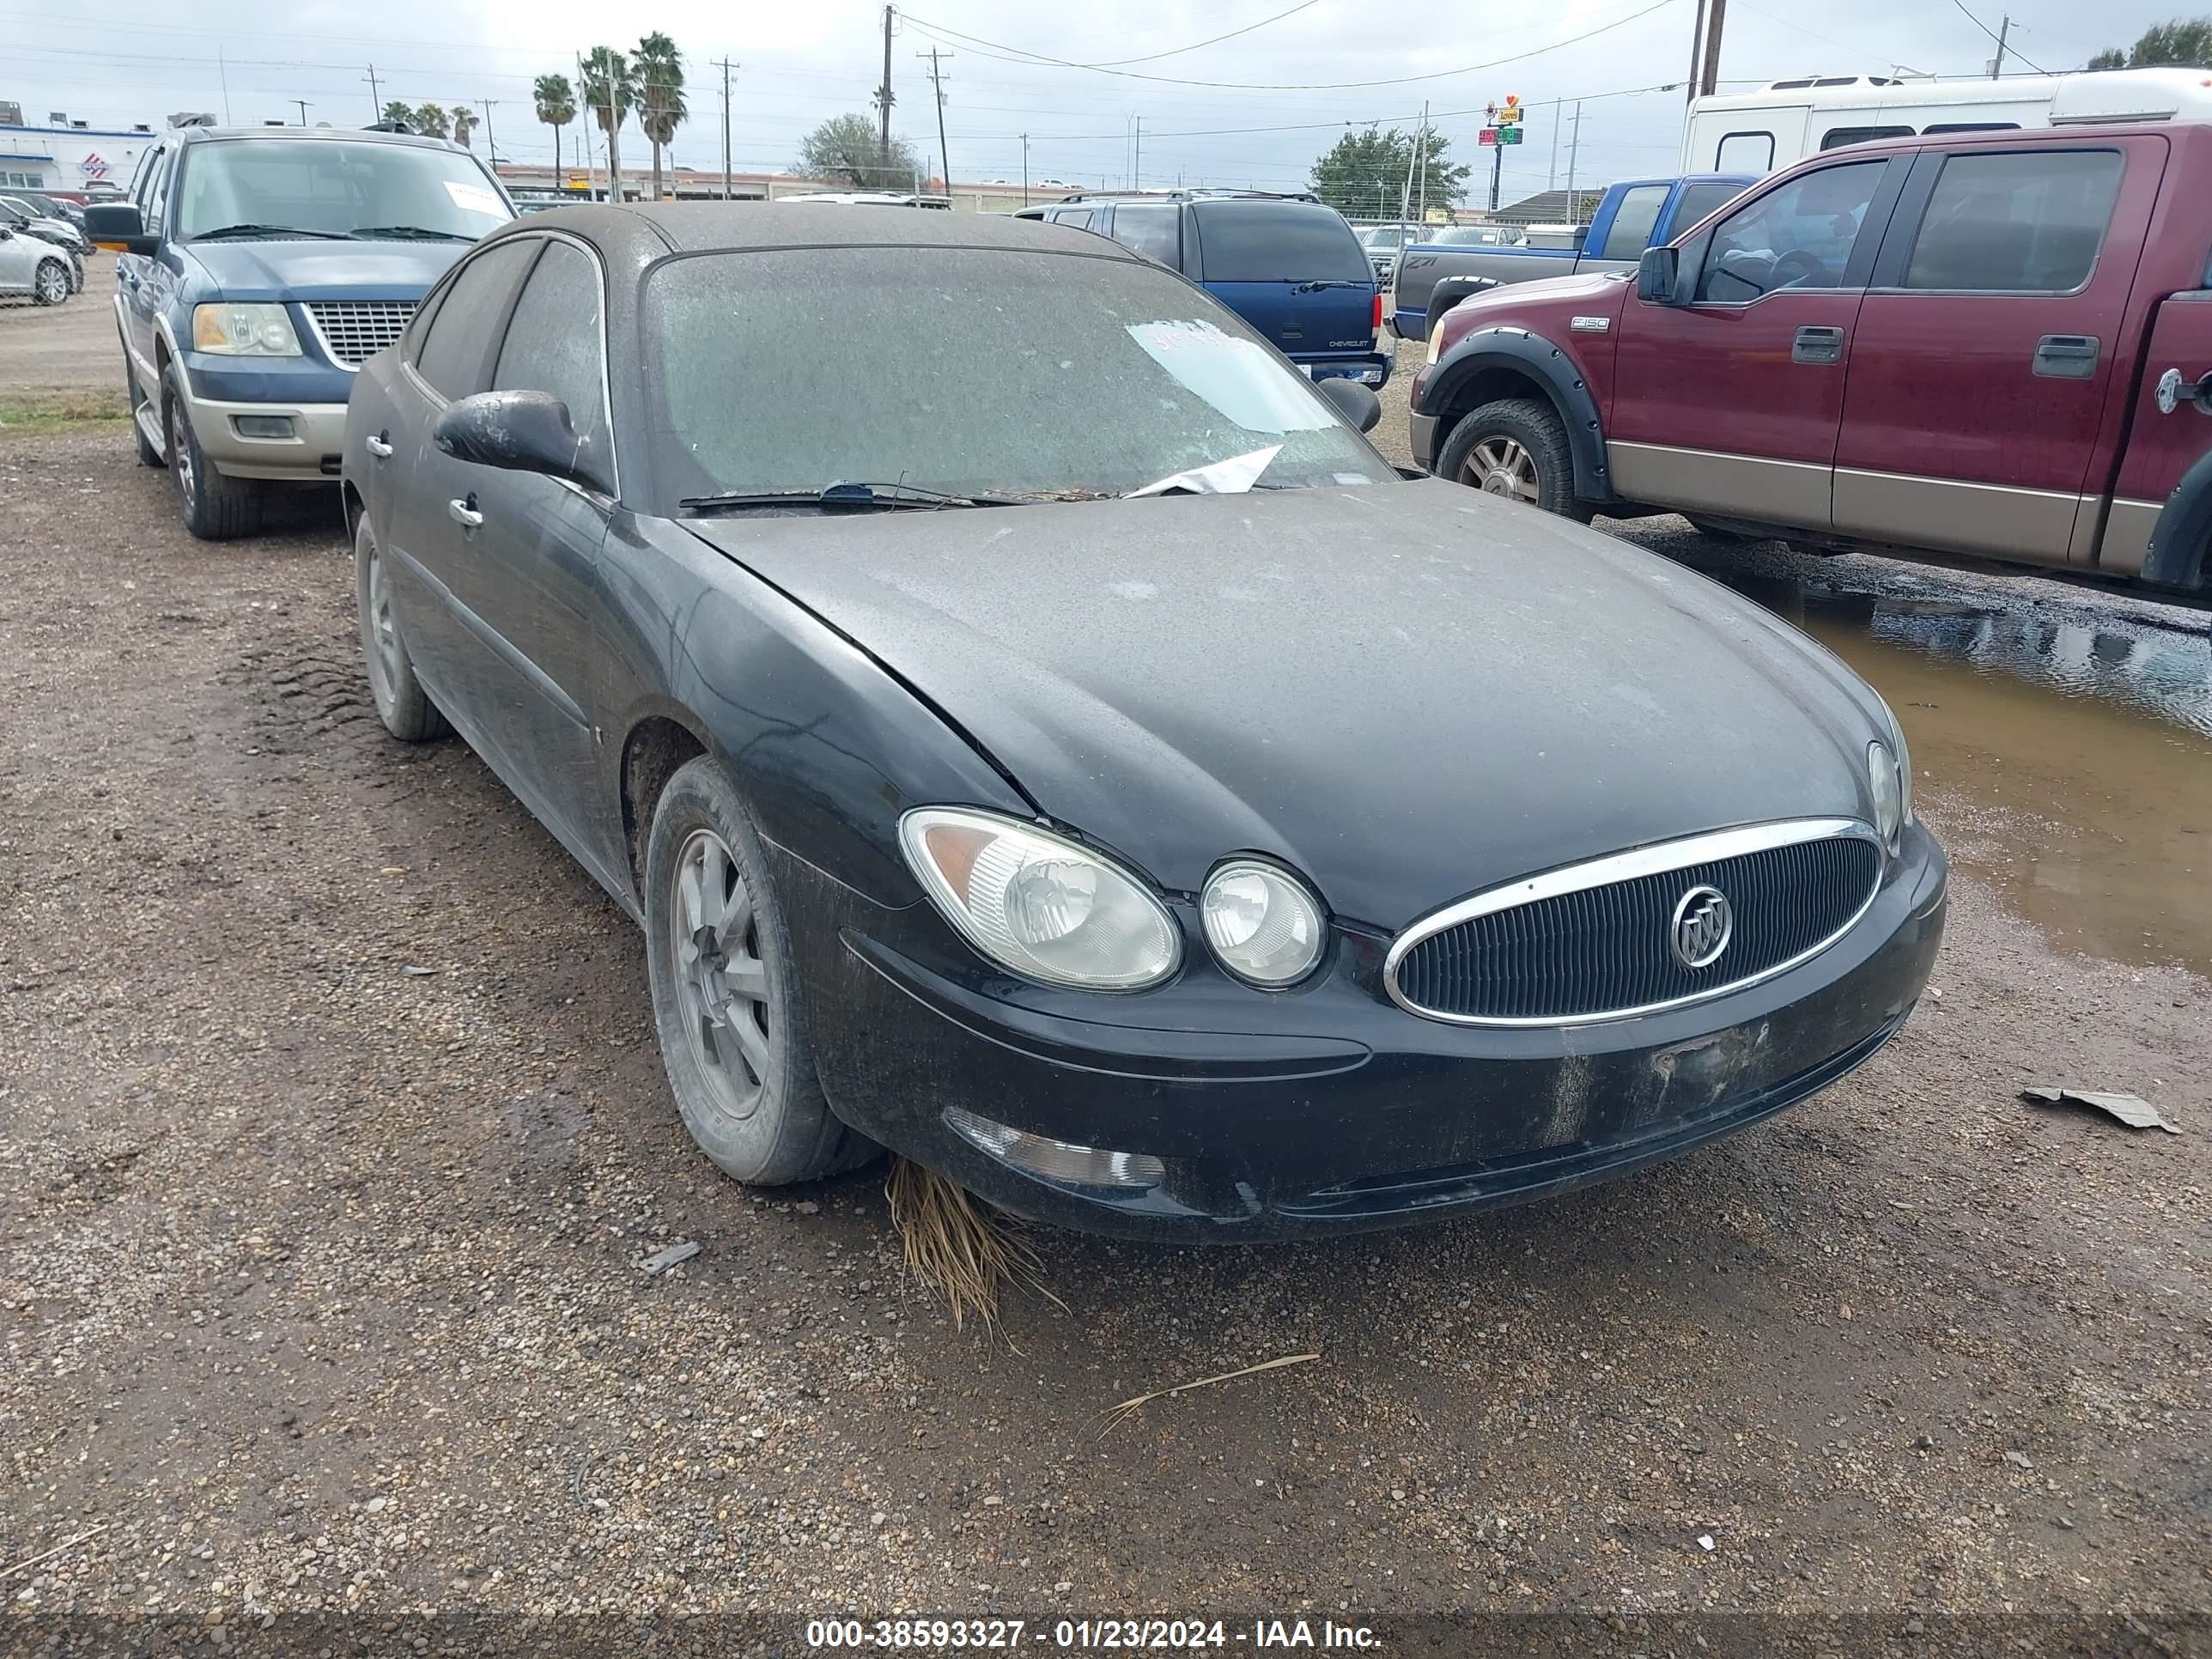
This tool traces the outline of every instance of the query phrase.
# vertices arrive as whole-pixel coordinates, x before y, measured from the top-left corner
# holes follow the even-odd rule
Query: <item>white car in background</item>
[[[55,244],[0,224],[0,296],[27,295],[40,305],[52,306],[61,304],[74,290],[69,253]]]

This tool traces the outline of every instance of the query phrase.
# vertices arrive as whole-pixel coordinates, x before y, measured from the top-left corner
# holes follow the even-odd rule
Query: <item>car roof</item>
[[[187,144],[212,141],[300,140],[391,143],[410,147],[448,150],[457,148],[446,140],[426,135],[353,128],[261,125],[221,127],[191,126],[171,129],[165,137]]]
[[[1018,217],[824,203],[759,202],[568,205],[516,220],[484,240],[528,231],[564,230],[613,253],[654,255],[660,252],[747,251],[789,247],[887,246],[982,247],[1107,254],[1140,261],[1140,256],[1085,232]]]

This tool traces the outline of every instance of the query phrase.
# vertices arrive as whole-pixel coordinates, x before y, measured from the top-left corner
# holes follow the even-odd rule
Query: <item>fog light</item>
[[[293,417],[286,416],[238,415],[233,417],[235,429],[241,437],[289,440],[294,436]]]
[[[1137,1192],[1151,1188],[1162,1183],[1166,1174],[1163,1160],[1150,1155],[1101,1149],[1021,1131],[957,1108],[948,1108],[943,1115],[947,1123],[975,1146],[1001,1161],[1058,1185]]]

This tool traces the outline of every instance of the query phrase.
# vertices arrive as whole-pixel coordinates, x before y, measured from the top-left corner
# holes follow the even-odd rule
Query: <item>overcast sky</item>
[[[1475,161],[1481,106],[1514,92],[1531,108],[1524,145],[1506,157],[1505,200],[1567,180],[1574,100],[1583,100],[1577,182],[1670,171],[1679,146],[1681,91],[1634,91],[1686,76],[1694,0],[1552,0],[1524,6],[1376,6],[1371,0],[1313,0],[1293,15],[1196,52],[1176,50],[1285,10],[1296,0],[1095,0],[1087,7],[1042,7],[1012,0],[917,0],[891,43],[896,128],[934,161],[938,138],[922,52],[947,52],[945,126],[955,179],[1021,179],[1025,131],[1030,176],[1097,185],[1127,182],[1135,124],[1142,122],[1141,180],[1295,187],[1346,123],[1412,124],[1427,99],[1458,160]],[[0,0],[0,99],[20,102],[33,123],[57,110],[99,126],[161,120],[173,110],[206,109],[244,123],[283,118],[349,123],[368,118],[372,61],[385,98],[447,104],[488,100],[501,159],[550,161],[552,134],[531,114],[531,81],[602,42],[624,47],[653,27],[674,36],[687,59],[691,118],[672,147],[676,160],[707,170],[721,167],[721,58],[733,60],[731,145],[740,170],[787,169],[805,131],[833,113],[865,110],[881,68],[881,6],[856,0],[739,7],[690,0],[618,6],[572,0],[312,0],[280,8],[262,0],[195,0],[121,15],[26,0]],[[1801,73],[1984,73],[2001,6],[2009,3],[2019,68],[2069,69],[2185,7],[2180,0],[1729,0],[1721,76],[1745,84]],[[1121,73],[1012,60],[1020,52],[1085,64],[1119,60]],[[633,125],[623,144],[626,169],[648,154]],[[1413,45],[1389,25],[1419,19],[1426,33]]]

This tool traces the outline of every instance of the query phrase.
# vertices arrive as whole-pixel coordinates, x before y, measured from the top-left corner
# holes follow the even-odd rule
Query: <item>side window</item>
[[[1124,204],[1115,206],[1109,231],[1112,239],[1174,270],[1180,264],[1182,208],[1173,204]]]
[[[1678,233],[1693,227],[1743,193],[1747,186],[1735,184],[1698,183],[1684,186],[1677,206],[1674,223]]]
[[[538,391],[559,398],[568,407],[572,426],[581,439],[591,440],[603,428],[601,290],[598,268],[591,258],[568,243],[550,242],[525,287],[508,324],[491,389]]]
[[[1077,208],[1060,210],[1051,216],[1054,222],[1079,229],[1091,228],[1094,211],[1089,208]]]
[[[1840,287],[1868,209],[1888,163],[1873,161],[1830,167],[1806,174],[1763,195],[1721,222],[1715,230],[1700,272],[1695,300],[1723,303],[1746,303],[1782,289]]]
[[[415,362],[417,374],[447,401],[484,389],[499,324],[517,284],[544,244],[543,239],[532,237],[504,240],[471,258],[453,279],[430,323]]]
[[[1723,136],[1717,147],[1713,171],[1765,173],[1773,167],[1775,147],[1774,135],[1768,131],[1732,132]]]
[[[1671,187],[1664,184],[1633,187],[1624,194],[1599,257],[1609,260],[1636,260],[1650,244],[1651,234]]]
[[[171,164],[171,153],[164,149],[157,152],[149,170],[141,210],[143,228],[148,234],[160,234],[163,229]]]
[[[2123,171],[2123,155],[2114,150],[2042,150],[2032,153],[1959,154],[1946,158],[1915,239],[1904,280],[1905,288],[1983,292],[2067,293],[2088,282],[2117,199]]]
[[[1914,129],[1909,125],[1873,125],[1831,129],[1823,137],[1819,149],[1823,152],[1844,146],[1876,140],[1914,136]]]

